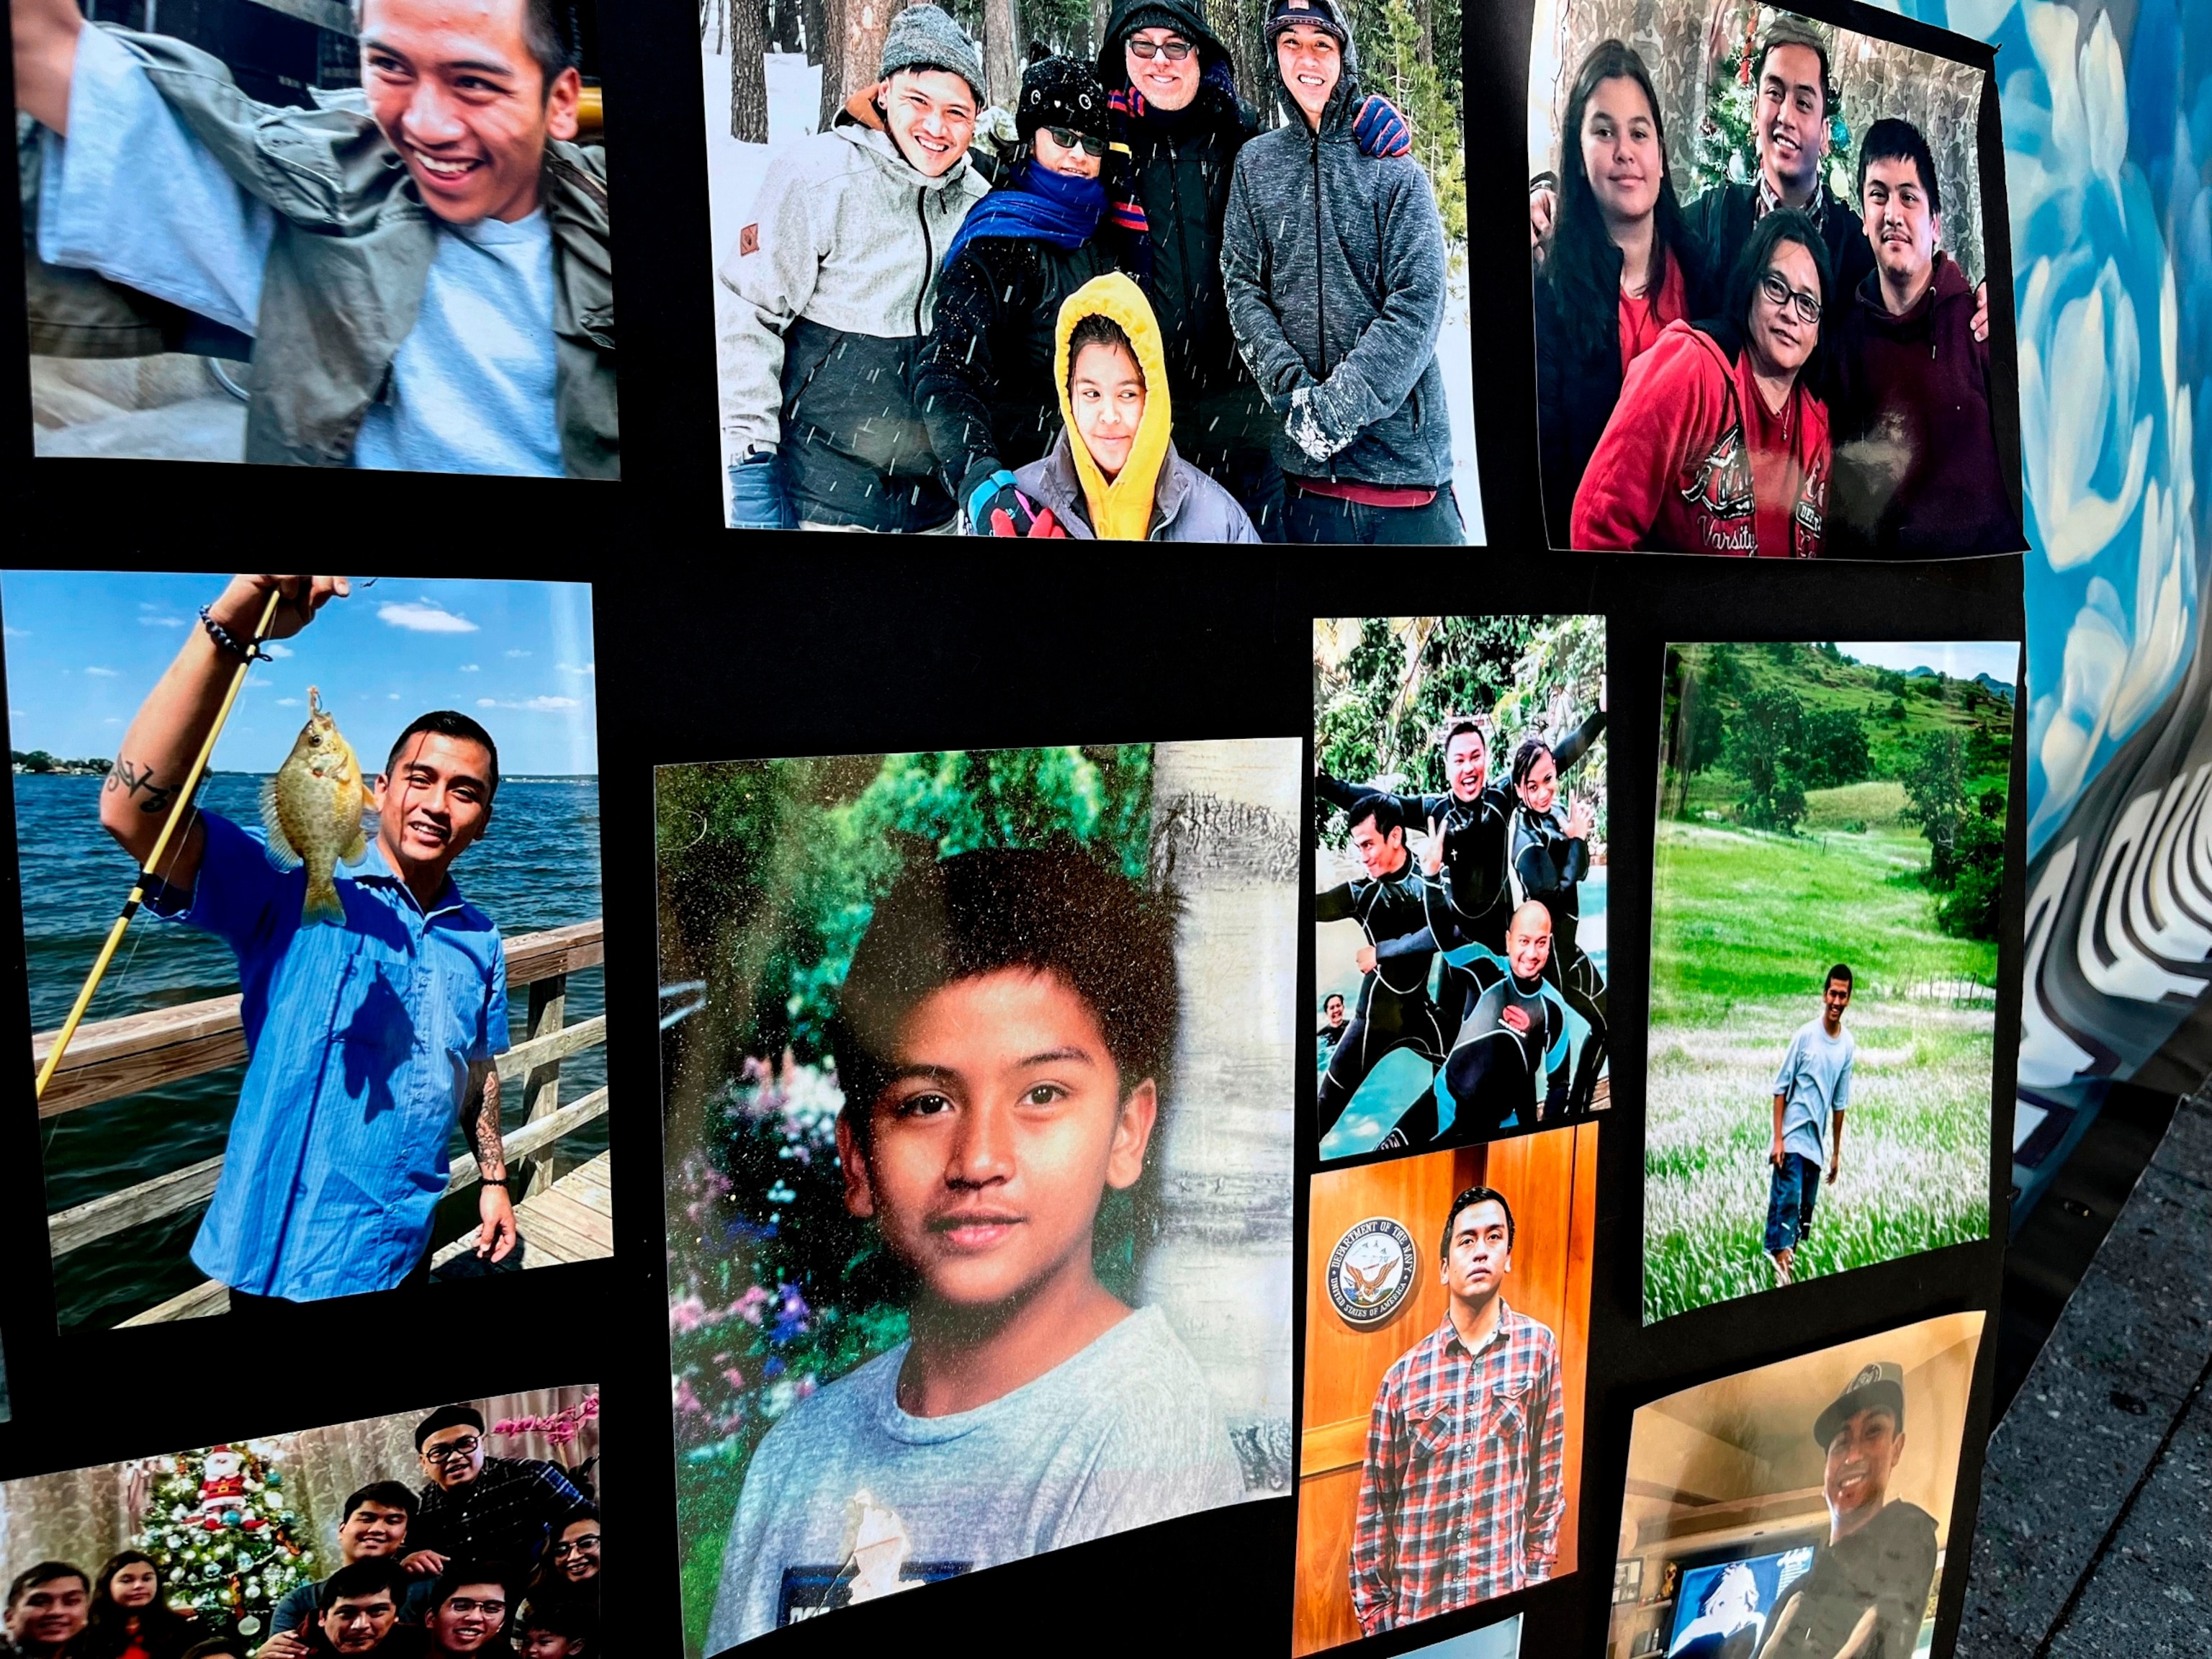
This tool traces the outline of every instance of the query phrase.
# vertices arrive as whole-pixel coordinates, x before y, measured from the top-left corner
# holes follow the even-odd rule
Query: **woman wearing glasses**
[[[945,481],[969,528],[988,532],[992,507],[1014,501],[1013,470],[1039,459],[1051,445],[1060,423],[1060,403],[1054,380],[1054,326],[1062,301],[1094,276],[1128,267],[1134,248],[1106,213],[1109,123],[1105,89],[1090,64],[1052,57],[1032,64],[1024,74],[1015,116],[1024,150],[1002,185],[971,210],[950,243],[937,291],[933,327],[915,380],[915,396]]]
[[[1808,382],[1832,283],[1826,250],[1811,220],[1795,210],[1776,210],[1757,222],[1730,275],[1721,317],[1700,323],[1672,322],[1627,374],[1620,398],[1576,495],[1571,529],[1577,548],[1810,557],[1822,552],[1831,466],[1828,414]]]

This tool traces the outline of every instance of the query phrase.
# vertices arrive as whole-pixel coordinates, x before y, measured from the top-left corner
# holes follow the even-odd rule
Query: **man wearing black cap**
[[[1370,159],[1359,154],[1352,126],[1360,100],[1352,37],[1337,0],[1270,0],[1266,30],[1286,125],[1252,140],[1237,160],[1223,232],[1222,271],[1233,333],[1259,388],[1284,423],[1273,451],[1286,483],[1285,526],[1291,542],[1441,544],[1465,540],[1451,488],[1452,435],[1442,368],[1436,352],[1447,299],[1444,234],[1429,179],[1411,157]]]
[[[438,1409],[416,1425],[414,1440],[429,1484],[422,1490],[418,1516],[410,1533],[416,1547],[403,1562],[410,1573],[442,1573],[457,1559],[497,1559],[526,1572],[536,1561],[553,1525],[586,1499],[558,1466],[543,1460],[487,1456],[483,1449],[483,1417],[472,1405],[457,1404]]]
[[[1936,1566],[1937,1528],[1932,1516],[1908,1501],[1887,1499],[1887,1487],[1905,1447],[1904,1370],[1887,1361],[1866,1364],[1816,1420],[1814,1435],[1826,1454],[1822,1490],[1831,1514],[1831,1538],[1799,1588],[1784,1603],[1761,1659],[1909,1659],[1914,1650]]]

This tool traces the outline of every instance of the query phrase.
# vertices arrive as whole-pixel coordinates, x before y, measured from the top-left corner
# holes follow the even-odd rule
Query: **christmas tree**
[[[307,1531],[301,1516],[291,1508],[277,1449],[261,1443],[238,1443],[149,1461],[145,1467],[151,1492],[144,1525],[135,1543],[161,1567],[173,1606],[185,1603],[210,1627],[233,1626],[250,1638],[265,1628],[272,1605],[290,1589],[313,1578],[314,1552],[300,1541]]]
[[[1693,143],[1693,178],[1687,191],[1677,190],[1685,202],[1720,184],[1748,182],[1758,175],[1759,162],[1753,126],[1758,96],[1759,46],[1765,25],[1771,25],[1777,15],[1770,9],[1754,5],[1747,9],[1741,39],[1716,63],[1705,92],[1705,112]],[[1831,107],[1826,170],[1830,186],[1847,202],[1856,198],[1850,130],[1840,107]]]

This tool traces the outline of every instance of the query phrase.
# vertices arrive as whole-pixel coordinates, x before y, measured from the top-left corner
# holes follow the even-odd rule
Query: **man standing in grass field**
[[[1856,1043],[1841,1023],[1853,989],[1850,967],[1839,963],[1830,969],[1825,982],[1822,1015],[1800,1027],[1793,1037],[1774,1082],[1772,1137],[1768,1158],[1772,1170],[1765,1245],[1780,1285],[1793,1283],[1795,1252],[1809,1231],[1825,1160],[1827,1183],[1834,1184],[1839,1172],[1844,1111],[1848,1103]]]

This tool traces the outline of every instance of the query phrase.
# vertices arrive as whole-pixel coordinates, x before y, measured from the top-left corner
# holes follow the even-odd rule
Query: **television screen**
[[[1781,1552],[1691,1568],[1683,1571],[1676,1602],[1674,1622],[1667,1649],[1667,1659],[1751,1659],[1761,1650],[1770,1618],[1793,1583],[1812,1568],[1814,1547],[1803,1545]]]

